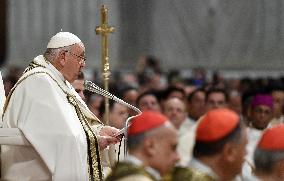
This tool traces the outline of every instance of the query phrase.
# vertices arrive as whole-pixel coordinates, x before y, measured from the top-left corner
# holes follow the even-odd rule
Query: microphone
[[[85,80],[84,82],[84,86],[86,90],[96,93],[113,100],[135,111],[139,114],[142,112],[139,109],[132,105],[118,98],[107,91],[101,88],[92,82],[88,80]]]

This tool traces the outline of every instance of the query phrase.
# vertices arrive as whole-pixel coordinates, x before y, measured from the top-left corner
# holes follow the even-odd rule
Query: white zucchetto
[[[51,38],[47,46],[47,48],[59,48],[72,45],[76,43],[80,43],[81,41],[77,36],[69,32],[60,32],[58,33]]]

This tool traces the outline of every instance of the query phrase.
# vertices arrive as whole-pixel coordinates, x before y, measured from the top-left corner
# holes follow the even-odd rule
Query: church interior
[[[5,156],[9,147],[28,147],[33,150],[23,150],[36,155],[37,165],[27,165],[34,169],[39,167],[38,174],[22,175],[24,179],[71,180],[116,180],[127,173],[122,172],[124,167],[133,171],[136,176],[140,174],[151,180],[234,180],[238,181],[251,180],[284,180],[284,169],[279,165],[284,163],[284,63],[284,2],[280,0],[267,1],[225,0],[182,0],[178,1],[166,0],[39,0],[0,0],[0,70],[2,78],[0,82],[0,109],[2,116],[0,138],[1,148],[1,162],[1,174],[5,180],[19,174],[16,168],[6,164]],[[38,110],[47,109],[47,115],[57,114],[51,107],[57,100],[50,99],[51,106],[39,101],[46,96],[29,93],[46,84],[40,83],[34,87],[33,81],[26,81],[27,77],[42,71],[51,75],[59,73],[59,78],[50,76],[62,90],[70,104],[75,107],[69,108],[57,107],[71,113],[63,118],[77,114],[80,129],[87,137],[87,143],[82,148],[88,150],[88,154],[95,150],[98,158],[79,156],[88,160],[88,167],[84,164],[68,177],[64,171],[56,168],[62,166],[59,158],[54,159],[46,153],[42,153],[41,149],[48,149],[58,142],[42,146],[36,142],[45,137],[40,132],[23,129],[29,125],[21,116],[25,110],[27,119],[35,106],[24,101],[38,102]],[[72,65],[63,61],[77,58],[80,71],[76,73],[76,78],[71,78]],[[176,136],[176,146],[170,151],[161,145],[171,143]],[[123,165],[125,161],[143,167],[139,168]],[[128,173],[130,180],[139,179]],[[30,156],[21,156],[24,163]],[[157,137],[167,141],[156,142]],[[60,77],[67,83],[62,86]],[[43,123],[36,126],[48,125],[43,119]],[[88,175],[81,174],[88,168]],[[74,141],[79,144],[81,137]]]

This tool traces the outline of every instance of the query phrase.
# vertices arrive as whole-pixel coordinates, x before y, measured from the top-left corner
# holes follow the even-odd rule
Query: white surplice
[[[250,128],[247,128],[247,132],[248,142],[246,146],[247,155],[245,157],[245,161],[242,168],[242,176],[243,180],[252,180],[253,176],[254,163],[253,159],[254,151],[256,147],[258,142],[260,139],[262,135],[263,131],[252,127],[248,127]]]
[[[45,66],[47,68],[37,67],[24,74],[20,79],[21,83],[18,84],[13,92],[3,118],[3,127],[14,128],[19,128],[23,133],[27,140],[31,143],[32,147],[18,146],[2,146],[2,179],[13,180],[49,180],[62,181],[66,180],[87,181],[89,177],[88,174],[87,145],[86,136],[82,126],[74,108],[68,101],[66,95],[62,90],[63,89],[67,92],[75,96],[79,106],[85,116],[91,119],[98,120],[89,110],[80,97],[57,69],[45,60],[41,54],[33,61]]]
[[[187,166],[188,162],[192,159],[192,153],[195,142],[195,133],[197,126],[197,121],[195,121],[189,118],[187,118],[181,125],[178,131],[178,142],[177,151],[180,157],[180,159],[178,163],[178,165],[183,166]]]

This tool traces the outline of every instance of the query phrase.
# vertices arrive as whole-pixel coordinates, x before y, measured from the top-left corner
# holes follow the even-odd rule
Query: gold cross
[[[96,34],[100,34],[102,37],[102,71],[104,82],[104,88],[107,92],[109,89],[109,79],[110,73],[109,58],[108,39],[108,34],[114,32],[114,27],[109,26],[108,23],[108,10],[106,6],[104,5],[102,5],[101,10],[101,25],[96,27]],[[108,98],[105,98],[105,122],[108,126],[109,124],[109,102]]]
[[[110,72],[109,71],[109,58],[108,41],[108,35],[109,33],[113,33],[115,29],[114,27],[108,25],[108,10],[106,6],[104,5],[102,5],[101,10],[101,25],[96,27],[96,34],[100,34],[102,37],[102,56],[103,70],[102,68],[104,79],[109,79]]]

